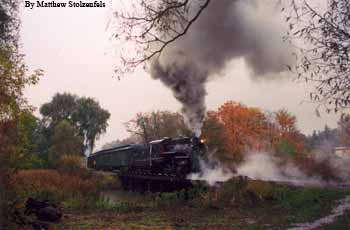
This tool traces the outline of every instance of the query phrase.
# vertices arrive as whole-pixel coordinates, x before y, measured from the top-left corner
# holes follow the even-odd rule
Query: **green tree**
[[[78,155],[78,156],[82,155],[82,148],[83,140],[78,134],[78,133],[72,125],[68,121],[62,120],[54,127],[54,131],[52,139],[52,145],[49,150],[49,163],[51,167],[56,167],[59,161],[61,156],[66,155]]]
[[[24,136],[24,140],[22,144],[23,151],[27,153],[28,154],[32,154],[37,153],[37,147],[35,138],[35,133],[38,127],[38,118],[37,118],[29,111],[25,111],[20,114],[19,119],[19,132]]]
[[[46,121],[43,119],[38,121],[38,124],[34,134],[34,139],[37,153],[40,159],[47,163],[48,161],[48,154],[50,146],[51,146],[53,133],[53,128],[47,126]]]
[[[77,100],[77,107],[74,112],[72,119],[75,125],[78,127],[80,136],[84,137],[84,141],[85,141],[84,145],[85,149],[88,148],[91,152],[95,145],[95,140],[99,139],[100,135],[106,132],[106,129],[108,125],[107,121],[109,120],[110,114],[107,110],[101,108],[98,102],[97,102],[91,98],[82,97]]]
[[[47,156],[43,157],[40,153],[39,145],[42,140],[38,139],[42,134],[39,133],[41,132],[40,125],[40,120],[36,117],[29,111],[24,111],[20,113],[19,117],[17,133],[21,138],[21,142],[16,146],[23,154],[22,164],[21,169],[40,169],[48,167],[47,162]]]
[[[107,122],[111,114],[106,110],[100,107],[99,103],[91,98],[81,97],[67,93],[62,93],[64,94],[57,93],[52,99],[51,101],[41,106],[40,112],[43,116],[44,123],[47,128],[51,129],[61,122],[63,120],[68,121],[78,132],[79,136],[83,138],[84,150],[88,149],[93,150],[95,143],[95,141],[99,138],[101,134],[105,133],[108,124]],[[51,139],[48,136],[47,139]]]
[[[40,108],[40,112],[45,120],[49,123],[49,125],[53,127],[57,125],[60,121],[64,120],[68,121],[72,124],[74,123],[72,119],[73,115],[73,114],[76,110],[77,106],[77,97],[78,96],[67,93],[63,93],[63,94],[59,93],[55,94],[50,102],[43,104]]]

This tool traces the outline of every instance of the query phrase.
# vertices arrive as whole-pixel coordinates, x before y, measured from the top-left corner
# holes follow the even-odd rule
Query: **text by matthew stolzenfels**
[[[56,8],[75,7],[104,7],[107,5],[102,1],[91,1],[87,2],[79,1],[59,2],[55,1],[25,1],[25,7],[28,8],[32,9],[36,7],[40,8],[51,7]]]

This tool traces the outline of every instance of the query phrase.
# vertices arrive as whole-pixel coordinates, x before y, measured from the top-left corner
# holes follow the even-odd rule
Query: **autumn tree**
[[[274,148],[277,153],[287,153],[290,155],[295,156],[296,153],[301,153],[305,147],[304,142],[305,142],[304,137],[298,130],[296,126],[296,117],[291,114],[285,110],[280,110],[275,113],[275,118],[272,122],[274,128],[273,139],[273,144],[272,142]]]
[[[224,132],[225,132],[228,149],[230,154],[234,156],[237,161],[241,160],[246,149],[258,150],[261,149],[264,144],[264,136],[266,129],[266,118],[259,108],[247,107],[239,103],[229,101],[220,107],[218,111],[220,121],[224,124]]]
[[[128,132],[132,133],[131,134],[140,136],[145,143],[147,143],[152,140],[159,139],[166,137],[172,138],[177,137],[181,135],[186,136],[191,136],[191,131],[187,127],[181,114],[168,111],[155,111],[157,112],[145,113],[138,113],[135,118],[131,120],[125,124]]]
[[[292,0],[291,5],[292,12],[287,18],[290,29],[289,37],[299,48],[299,53],[297,56],[297,64],[293,71],[297,74],[299,78],[304,79],[315,87],[313,92],[310,94],[310,98],[314,101],[326,107],[327,112],[344,110],[349,108],[350,102],[350,82],[349,78],[350,68],[349,62],[350,40],[350,2],[347,0],[332,0],[326,1],[326,8],[324,9],[320,6],[314,4],[310,1],[296,1]]]
[[[203,136],[207,141],[209,148],[217,152],[216,157],[223,161],[241,161],[246,152],[261,152],[265,151],[269,152],[288,153],[293,157],[298,153],[304,152],[304,137],[296,127],[296,118],[285,110],[280,110],[274,113],[262,112],[259,108],[249,107],[237,102],[229,101],[220,107],[217,112],[212,111],[207,114],[203,127]]]
[[[21,158],[23,154],[23,149],[17,146],[21,146],[23,134],[19,132],[19,117],[22,112],[31,109],[26,100],[23,94],[24,88],[28,85],[37,83],[41,71],[37,71],[32,75],[28,74],[27,67],[24,62],[23,57],[18,51],[19,29],[19,22],[18,11],[19,1],[5,0],[1,0],[0,3],[0,229],[6,229],[10,226],[6,225],[7,221],[2,221],[3,216],[8,221],[9,209],[12,201],[10,196],[14,194],[14,191],[10,191],[8,184],[10,176],[14,174],[21,164]]]
[[[296,117],[292,115],[285,110],[280,110],[275,113],[275,118],[277,125],[278,135],[284,137],[291,133],[295,132],[297,128],[296,127]]]
[[[68,121],[78,132],[80,136],[84,141],[84,150],[88,149],[91,151],[94,149],[95,142],[106,130],[108,124],[107,122],[110,116],[109,112],[101,107],[98,102],[91,98],[81,97],[67,93],[61,94],[57,93],[50,102],[43,104],[40,109],[40,113],[43,115],[43,119],[47,125],[52,128],[64,120]]]
[[[202,133],[202,138],[204,139],[207,146],[211,153],[219,160],[223,162],[227,161],[231,161],[233,159],[232,155],[227,154],[228,151],[226,147],[226,141],[225,128],[224,124],[220,119],[218,112],[214,111],[209,111],[207,114],[203,124]]]

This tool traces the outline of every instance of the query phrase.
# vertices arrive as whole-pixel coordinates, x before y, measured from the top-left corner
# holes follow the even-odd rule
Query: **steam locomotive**
[[[153,190],[156,186],[158,191],[171,190],[181,188],[188,186],[188,180],[186,180],[186,176],[191,173],[199,172],[199,158],[204,155],[206,151],[206,146],[203,140],[196,137],[190,138],[185,138],[178,138],[174,139],[168,138],[152,141],[145,145],[139,144],[131,144],[103,150],[95,153],[88,157],[87,166],[92,169],[110,171],[117,173],[121,181],[124,188],[130,190]]]

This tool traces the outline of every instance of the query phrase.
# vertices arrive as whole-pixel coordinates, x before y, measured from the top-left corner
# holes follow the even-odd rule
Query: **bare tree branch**
[[[311,6],[307,0],[300,2],[292,1],[292,13],[286,20],[290,26],[289,40],[300,44],[300,40],[304,42],[303,47],[299,47],[298,63],[293,70],[300,78],[313,82],[318,82],[310,96],[311,100],[319,103],[326,108],[326,112],[337,112],[349,109],[350,105],[350,53],[350,2],[346,0],[329,0],[325,11],[318,10],[315,6]]]
[[[118,66],[117,73],[122,74],[127,72],[131,72],[137,67],[144,64],[155,56],[161,55],[165,48],[186,34],[194,22],[199,18],[202,13],[208,6],[211,0],[158,0],[154,1],[144,0],[134,0],[133,9],[129,12],[120,11],[116,13],[120,26],[116,35],[117,39],[122,40],[130,44],[135,50],[135,54],[130,54],[129,50],[121,55],[122,65]]]

